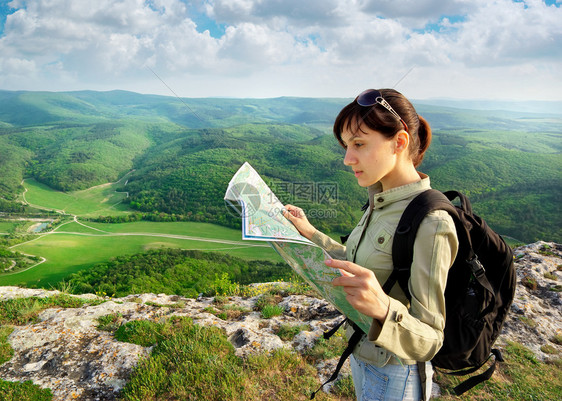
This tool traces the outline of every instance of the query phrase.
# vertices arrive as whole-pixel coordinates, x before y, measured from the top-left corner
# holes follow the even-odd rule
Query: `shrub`
[[[525,287],[533,291],[537,290],[538,286],[537,280],[529,276],[527,276],[523,278],[521,282]]]
[[[122,316],[119,312],[115,314],[110,314],[102,316],[97,318],[98,324],[97,328],[100,330],[112,332],[116,331],[120,327]]]
[[[12,358],[14,351],[10,345],[7,340],[9,335],[13,332],[13,327],[9,326],[0,326],[0,365],[6,362]]]
[[[268,319],[275,316],[279,316],[283,314],[284,310],[283,306],[277,305],[265,305],[261,311],[261,314],[263,318]]]
[[[287,341],[291,340],[298,334],[303,331],[310,330],[310,325],[306,324],[296,325],[282,324],[278,329],[276,333],[282,340]]]
[[[281,301],[282,297],[278,295],[274,295],[270,293],[266,293],[261,296],[256,300],[255,307],[257,310],[262,311],[264,307],[268,306],[272,306],[276,305]]]
[[[145,320],[134,320],[126,323],[120,326],[115,332],[115,338],[120,341],[134,343],[143,346],[152,346],[158,341],[161,336],[159,332],[154,330],[154,324]]]
[[[211,283],[210,295],[227,296],[231,296],[240,294],[240,288],[239,284],[230,281],[229,274],[225,272],[220,275],[215,273],[215,278],[212,284]]]

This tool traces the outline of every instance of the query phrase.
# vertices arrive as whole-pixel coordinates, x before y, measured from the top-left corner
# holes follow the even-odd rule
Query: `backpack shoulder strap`
[[[411,297],[408,287],[408,282],[410,275],[410,270],[413,259],[413,254],[414,244],[419,226],[427,214],[435,210],[444,210],[448,212],[456,222],[459,220],[457,211],[455,207],[444,194],[437,190],[430,189],[421,193],[410,202],[404,211],[395,232],[392,248],[393,270],[390,276],[383,286],[383,290],[388,294],[397,281],[409,300]]]

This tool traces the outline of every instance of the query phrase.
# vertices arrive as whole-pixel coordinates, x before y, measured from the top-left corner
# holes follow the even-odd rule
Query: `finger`
[[[328,259],[324,261],[326,265],[335,268],[346,271],[354,275],[358,275],[365,274],[365,271],[369,271],[362,267],[351,262],[342,260],[334,259]]]
[[[356,287],[363,286],[362,280],[358,280],[355,276],[339,276],[341,277],[334,278],[332,281],[332,285],[337,286],[342,286],[346,288]]]
[[[293,217],[299,218],[297,217],[302,217],[303,212],[302,209],[293,205],[287,204],[289,205],[285,205],[285,209],[287,213]]]
[[[296,214],[297,207],[296,207],[292,205],[285,205],[283,211],[283,215],[288,218],[290,219],[296,217],[297,217]]]

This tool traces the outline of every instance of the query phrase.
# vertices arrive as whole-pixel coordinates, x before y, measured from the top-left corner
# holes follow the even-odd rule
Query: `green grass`
[[[302,331],[310,331],[310,324],[292,325],[286,324],[282,324],[278,329],[276,333],[282,340],[287,341],[291,340]]]
[[[68,220],[55,229],[53,234],[42,235],[29,242],[16,245],[12,249],[20,252],[46,258],[45,262],[33,268],[14,274],[0,275],[0,285],[38,286],[47,288],[56,284],[71,274],[118,256],[137,253],[152,249],[165,248],[195,249],[210,251],[219,251],[250,260],[259,260],[282,261],[279,256],[263,242],[244,242],[244,244],[226,244],[189,239],[185,237],[194,237],[242,242],[240,230],[206,223],[188,222],[150,222],[142,221],[131,223],[107,224],[79,220],[82,224]],[[57,191],[34,180],[25,180],[25,186],[28,190],[25,196],[27,201],[34,205],[83,216],[91,216],[115,214],[123,214],[125,206],[119,202],[123,195],[114,191],[119,184],[107,184],[84,190],[65,193]],[[9,223],[3,223],[7,230],[13,226]]]
[[[12,349],[7,340],[9,335],[13,332],[13,327],[9,325],[0,325],[0,365],[6,362],[11,359],[14,353],[13,349]]]
[[[438,401],[466,400],[471,401],[496,401],[529,400],[554,401],[562,399],[562,365],[560,356],[548,363],[539,362],[532,351],[517,343],[510,342],[503,352],[505,362],[499,364],[491,380],[479,385],[462,396],[458,397],[452,395],[452,388],[463,380],[440,374],[436,374],[436,381],[440,384],[443,395],[435,399]]]
[[[10,233],[18,224],[18,222],[4,221],[0,221],[0,233]]]
[[[29,204],[53,210],[60,210],[70,214],[82,216],[115,215],[123,214],[127,211],[131,211],[128,206],[123,204],[122,201],[127,198],[125,193],[115,191],[122,186],[116,183],[102,185],[79,191],[64,192],[58,191],[33,179],[26,179],[23,186],[28,190],[25,194],[25,199]]]
[[[119,312],[115,314],[110,314],[101,316],[97,319],[98,323],[97,329],[100,330],[112,332],[116,331],[119,327],[121,323],[122,316]]]
[[[279,305],[267,305],[261,310],[261,314],[264,319],[269,319],[269,318],[282,315],[284,311],[283,307]]]
[[[81,224],[67,218],[67,220],[55,228],[54,231],[61,233],[74,233],[87,234],[99,236],[104,234],[104,232],[100,232],[99,229],[91,229],[92,223],[85,221],[80,221],[84,224]]]
[[[46,287],[53,286],[71,274],[109,260],[110,258],[122,255],[131,255],[152,249],[165,248],[195,249],[207,251],[220,251],[249,260],[268,260],[278,262],[282,259],[269,247],[252,247],[241,245],[235,245],[171,238],[155,237],[147,235],[123,236],[84,236],[68,234],[50,234],[39,238],[31,242],[19,245],[11,249],[21,252],[44,257],[48,260],[40,265],[17,274],[0,276],[0,285],[18,285],[26,287],[35,286]]]
[[[7,401],[51,401],[53,396],[50,389],[42,389],[31,382],[33,381],[19,382],[13,382],[0,380],[0,400]]]
[[[282,298],[280,295],[271,293],[265,293],[257,300],[255,304],[255,308],[261,312],[262,318],[267,319],[273,317],[282,315],[284,311],[284,308],[278,304]]]
[[[241,230],[229,228],[207,223],[187,222],[154,222],[140,221],[131,223],[120,223],[110,224],[90,222],[83,222],[88,226],[108,232],[117,233],[156,233],[180,235],[201,237],[206,238],[217,238],[236,241],[241,241]],[[69,231],[66,226],[61,230]]]
[[[17,245],[11,250],[47,258],[46,262],[31,269],[12,275],[0,275],[0,285],[40,286],[45,287],[53,286],[71,274],[109,260],[112,257],[143,252],[150,249],[167,248],[193,249],[223,252],[249,260],[268,260],[278,262],[282,260],[275,251],[265,243],[246,241],[242,244],[226,244],[176,238],[168,238],[161,235],[189,236],[242,242],[240,231],[206,223],[178,222],[142,222],[109,224],[85,222],[85,224],[103,231],[95,231],[73,222],[63,225],[53,234],[39,236],[30,242]],[[64,232],[76,232],[89,235],[64,234]],[[262,245],[257,247],[250,245]]]
[[[117,339],[144,345],[155,345],[151,356],[139,363],[122,394],[122,400],[145,400],[149,399],[170,400],[273,400],[307,400],[311,392],[319,386],[316,369],[301,356],[289,350],[279,350],[269,354],[251,355],[246,360],[235,356],[233,346],[219,329],[194,325],[190,318],[172,318],[164,323],[130,322],[122,326],[115,334]],[[344,400],[345,398],[319,393],[317,400]]]
[[[35,297],[10,299],[0,302],[0,325],[22,325],[35,322],[39,313],[44,310],[51,307],[74,308],[80,307],[86,304],[98,304],[102,301],[95,301],[87,300],[65,294],[60,294],[54,296],[42,298]]]

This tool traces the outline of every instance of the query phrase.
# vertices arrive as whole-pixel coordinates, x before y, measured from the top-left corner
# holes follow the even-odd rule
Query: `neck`
[[[417,171],[415,167],[411,163],[407,163],[401,168],[397,168],[395,172],[391,175],[386,177],[381,180],[382,188],[383,191],[389,190],[395,188],[405,185],[420,181],[421,179],[420,175]]]

